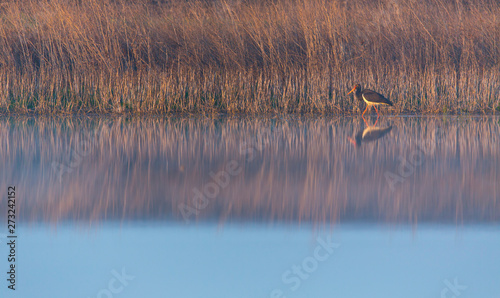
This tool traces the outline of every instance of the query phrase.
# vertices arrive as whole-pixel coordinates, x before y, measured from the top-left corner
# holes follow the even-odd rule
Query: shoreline
[[[91,118],[95,117],[112,118],[130,117],[135,118],[164,117],[179,117],[184,118],[193,117],[197,117],[209,119],[226,118],[265,118],[269,119],[278,118],[292,118],[296,117],[301,118],[326,118],[335,117],[342,118],[357,117],[361,118],[361,113],[338,113],[332,114],[319,112],[299,113],[249,113],[201,112],[170,112],[166,113],[146,112],[120,112],[122,113],[112,112],[101,113],[93,112],[62,112],[58,111],[49,113],[23,112],[10,112],[0,111],[0,118],[11,117],[61,117],[65,118],[80,117],[86,117]],[[404,113],[380,113],[380,119],[386,118],[403,117],[495,117],[500,116],[500,111],[477,111],[468,113],[416,113],[412,112]],[[365,115],[365,119],[377,118],[375,113]]]

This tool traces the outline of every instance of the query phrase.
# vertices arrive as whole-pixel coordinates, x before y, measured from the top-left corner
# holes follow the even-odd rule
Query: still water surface
[[[0,293],[20,297],[451,297],[500,297],[500,252],[500,206],[497,202],[500,198],[500,117],[388,117],[365,121],[358,117],[312,117],[258,118],[223,117],[217,118],[183,117],[114,118],[84,117],[0,117],[0,190],[16,185],[18,232],[18,273],[16,294],[8,292],[4,277]],[[6,199],[1,197],[0,218],[5,223]],[[2,255],[1,268],[8,268]],[[0,241],[7,242],[4,234],[0,233]]]

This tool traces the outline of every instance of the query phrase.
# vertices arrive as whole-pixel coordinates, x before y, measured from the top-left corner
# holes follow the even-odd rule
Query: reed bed
[[[0,188],[6,189],[14,181],[19,197],[16,202],[20,220],[26,222],[37,221],[56,222],[73,220],[91,223],[104,221],[137,220],[184,221],[183,207],[199,208],[198,214],[188,214],[189,221],[241,221],[333,224],[337,222],[364,221],[411,223],[428,222],[462,223],[500,221],[499,187],[500,153],[500,126],[498,117],[418,117],[381,119],[378,124],[382,127],[393,125],[392,131],[383,138],[355,149],[348,140],[364,125],[355,117],[293,117],[229,118],[217,119],[190,117],[77,118],[58,117],[0,118],[0,160],[2,167],[0,174]],[[233,160],[242,171],[231,176],[214,195],[206,186],[215,181],[212,175],[223,171]],[[398,173],[403,159],[411,162],[414,168],[412,172],[406,171],[404,180],[392,187],[385,177],[386,172]],[[207,194],[208,203],[197,206],[195,189]],[[69,170],[61,177],[54,163],[65,165]],[[0,200],[0,211],[8,207],[3,196]]]
[[[254,1],[234,0],[190,1],[88,0],[28,0],[22,1],[5,1],[0,4],[0,112],[51,113],[59,112],[138,113],[351,113],[362,107],[346,94],[354,84],[359,82],[388,96],[396,104],[391,113],[490,113],[500,110],[500,3],[495,0],[455,1],[433,0],[413,1],[391,0],[260,0]]]

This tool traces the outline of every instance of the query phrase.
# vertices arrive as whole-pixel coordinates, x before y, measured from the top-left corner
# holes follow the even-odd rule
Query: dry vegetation
[[[350,113],[359,108],[346,94],[352,85],[359,82],[388,96],[395,104],[395,113],[440,113],[493,112],[500,109],[500,3],[495,0],[432,0],[414,1],[392,0],[276,0],[240,1],[236,0],[186,1],[34,0],[30,1],[8,1],[0,3],[0,111],[48,113],[55,112],[152,112],[303,113]]]

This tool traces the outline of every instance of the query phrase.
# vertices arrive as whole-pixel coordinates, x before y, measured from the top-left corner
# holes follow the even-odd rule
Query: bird
[[[357,148],[361,147],[362,142],[365,143],[374,141],[383,137],[387,134],[392,130],[393,126],[391,125],[392,126],[384,127],[384,128],[372,126],[367,127],[363,130],[361,130],[353,137],[355,138],[348,137],[348,140]]]
[[[372,90],[367,89],[361,90],[361,86],[360,84],[356,84],[353,88],[347,95],[351,94],[350,93],[354,92],[354,97],[359,101],[364,101],[367,105],[362,115],[363,116],[364,114],[370,106],[374,106],[375,109],[377,113],[377,116],[379,116],[379,113],[376,107],[378,105],[384,105],[393,106],[393,103],[388,99],[382,95]]]

